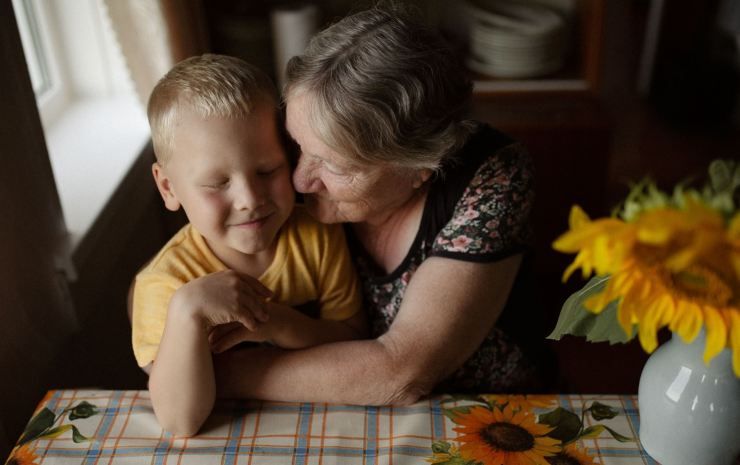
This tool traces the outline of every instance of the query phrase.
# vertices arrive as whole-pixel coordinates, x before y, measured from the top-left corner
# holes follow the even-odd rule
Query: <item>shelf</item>
[[[576,0],[576,19],[574,39],[572,45],[571,56],[563,70],[546,77],[531,79],[498,79],[471,72],[474,83],[474,93],[479,94],[533,93],[577,93],[594,94],[599,88],[604,17],[604,0]]]

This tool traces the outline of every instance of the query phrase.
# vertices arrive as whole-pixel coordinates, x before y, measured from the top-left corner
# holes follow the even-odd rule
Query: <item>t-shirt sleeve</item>
[[[521,144],[512,144],[505,147],[485,160],[477,170],[455,206],[451,219],[435,237],[430,255],[446,257],[470,261],[487,262],[496,261],[523,251],[530,240],[530,230],[529,219],[534,196],[533,175],[530,157]]]
[[[161,272],[143,271],[136,276],[133,300],[132,325],[132,342],[134,354],[138,365],[143,367],[154,361],[158,350],[165,326],[167,311],[171,297],[182,283],[171,276]]]
[[[343,229],[339,224],[332,225],[322,225],[321,244],[322,254],[319,270],[319,295],[320,315],[322,319],[335,320],[344,320],[353,316],[362,309],[361,295],[356,271],[351,260]]]

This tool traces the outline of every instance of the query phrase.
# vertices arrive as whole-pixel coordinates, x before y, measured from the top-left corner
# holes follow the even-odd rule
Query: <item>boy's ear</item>
[[[152,166],[152,173],[157,187],[167,209],[173,211],[177,211],[181,205],[174,192],[169,178],[164,171],[162,166],[156,161]]]

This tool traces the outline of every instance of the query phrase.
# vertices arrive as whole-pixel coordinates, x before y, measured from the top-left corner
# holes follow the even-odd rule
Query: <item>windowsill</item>
[[[149,129],[145,115],[138,101],[133,97],[125,97],[81,100],[70,106],[59,119],[46,132],[48,150],[67,228],[69,232],[72,251],[76,249],[116,190],[127,173],[148,142]]]

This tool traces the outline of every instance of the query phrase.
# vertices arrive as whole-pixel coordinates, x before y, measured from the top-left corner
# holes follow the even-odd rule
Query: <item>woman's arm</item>
[[[397,316],[387,333],[374,340],[340,342],[297,351],[286,351],[269,348],[251,349],[224,354],[216,359],[217,388],[220,396],[292,401],[314,401],[380,405],[412,403],[464,363],[474,352],[489,332],[503,309],[522,258],[518,255],[493,263],[476,263],[437,257],[430,258],[423,262],[412,278]]]

